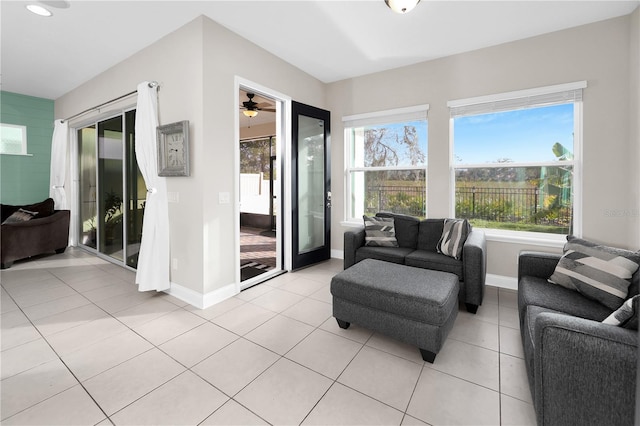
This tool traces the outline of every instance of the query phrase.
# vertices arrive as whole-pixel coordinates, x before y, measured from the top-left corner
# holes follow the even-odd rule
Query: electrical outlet
[[[229,204],[230,202],[230,193],[228,192],[220,192],[219,195],[219,204]]]

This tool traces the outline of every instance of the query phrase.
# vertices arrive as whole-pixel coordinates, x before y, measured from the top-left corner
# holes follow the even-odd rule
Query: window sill
[[[486,239],[487,241],[507,243],[523,244],[548,247],[553,248],[562,248],[566,242],[566,235],[520,231],[513,231],[484,228],[474,228],[485,232]]]
[[[5,153],[0,153],[0,155],[15,156],[24,156],[31,157],[34,155],[32,154],[23,154]]]
[[[365,227],[364,226],[363,222],[362,222],[346,220],[345,221],[341,221],[340,224],[342,227],[349,228],[363,229]]]

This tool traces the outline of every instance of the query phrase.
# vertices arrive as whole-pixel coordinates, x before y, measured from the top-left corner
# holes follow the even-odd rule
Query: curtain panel
[[[146,81],[139,84],[137,88],[137,100],[135,128],[135,151],[138,165],[147,187],[147,192],[142,231],[142,236],[137,267],[136,280],[140,291],[147,291],[151,290],[162,291],[170,288],[170,260],[169,223],[166,181],[164,177],[159,177],[157,171],[157,137],[158,115],[157,86],[151,87]]]
[[[50,196],[54,201],[55,209],[60,210],[64,210],[68,209],[65,187],[67,152],[69,129],[67,121],[59,120],[55,120],[54,125],[54,130],[52,140],[50,174]]]

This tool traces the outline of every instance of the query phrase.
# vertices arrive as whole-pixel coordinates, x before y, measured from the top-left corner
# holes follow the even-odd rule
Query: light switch
[[[179,201],[179,194],[178,192],[174,192],[168,191],[167,194],[167,201],[171,203],[178,203]]]

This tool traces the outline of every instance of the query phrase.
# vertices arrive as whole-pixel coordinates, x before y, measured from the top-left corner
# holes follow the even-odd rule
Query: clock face
[[[184,146],[183,133],[173,133],[166,136],[167,148],[167,165],[170,167],[180,167],[184,165],[184,151],[183,153]]]

